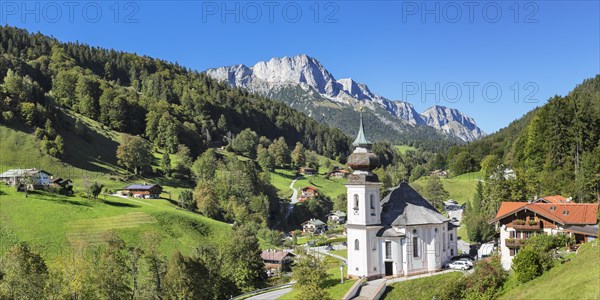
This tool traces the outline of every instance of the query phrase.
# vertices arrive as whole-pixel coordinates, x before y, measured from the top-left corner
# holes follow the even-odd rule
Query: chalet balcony
[[[511,238],[507,238],[506,240],[505,238],[505,243],[506,247],[512,248],[516,248],[524,246],[524,241],[523,239]]]
[[[520,220],[516,220],[511,223],[511,227],[515,229],[516,230],[529,230],[533,231],[538,230],[542,230],[541,223],[540,221],[531,221],[533,220],[526,221]]]

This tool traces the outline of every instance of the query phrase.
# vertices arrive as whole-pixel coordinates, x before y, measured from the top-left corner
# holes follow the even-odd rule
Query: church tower
[[[355,149],[348,159],[347,165],[351,168],[352,172],[346,185],[347,191],[347,222],[346,227],[347,231],[348,261],[348,275],[353,278],[358,277],[377,277],[382,275],[379,256],[381,252],[376,235],[381,226],[380,209],[380,189],[381,185],[376,174],[371,172],[379,165],[378,156],[370,151],[372,143],[367,140],[364,129],[362,109],[361,108],[359,131],[353,145]]]

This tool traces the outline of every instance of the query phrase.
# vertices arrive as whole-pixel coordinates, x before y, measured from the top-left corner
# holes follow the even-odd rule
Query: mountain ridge
[[[312,106],[322,105],[343,108],[350,108],[355,110],[358,106],[363,106],[371,110],[380,123],[391,127],[399,133],[403,133],[415,126],[428,126],[445,135],[457,138],[465,142],[474,141],[486,135],[477,125],[475,120],[455,109],[441,109],[452,113],[438,113],[434,119],[430,115],[417,112],[411,103],[399,100],[391,100],[371,91],[367,84],[357,82],[350,78],[336,79],[317,59],[305,54],[290,57],[272,58],[268,61],[260,61],[251,67],[241,64],[208,69],[204,72],[209,76],[220,81],[226,81],[229,85],[272,97],[283,90],[292,89],[298,86],[305,91],[304,107],[294,107],[295,99],[286,99],[278,98],[291,106],[312,116],[319,113]],[[389,114],[384,115],[382,110]],[[426,119],[433,120],[428,123]]]

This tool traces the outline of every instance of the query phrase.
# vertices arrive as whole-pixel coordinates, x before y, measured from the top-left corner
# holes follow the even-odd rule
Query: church
[[[373,278],[388,276],[406,276],[441,270],[451,257],[457,255],[457,238],[455,226],[431,204],[405,182],[396,187],[381,201],[381,185],[376,174],[371,171],[379,166],[378,156],[370,151],[372,144],[366,139],[361,112],[359,132],[353,144],[355,148],[347,163],[352,170],[347,183],[347,222],[346,227],[348,242],[348,275],[352,278],[364,277]]]

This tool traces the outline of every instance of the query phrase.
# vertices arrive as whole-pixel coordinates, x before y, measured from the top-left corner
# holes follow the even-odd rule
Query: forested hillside
[[[515,169],[518,179],[524,187],[529,198],[535,195],[562,194],[584,202],[600,200],[600,75],[585,81],[564,97],[558,96],[553,97],[544,105],[532,111],[498,132],[468,145],[454,148],[450,151],[449,158],[462,152],[467,152],[483,167],[491,170],[500,164]]]
[[[41,34],[30,34],[24,30],[8,27],[0,27],[0,82],[4,82],[4,89],[0,92],[2,117],[0,122],[7,123],[20,119],[32,128],[40,128],[36,134],[43,142],[49,154],[60,158],[63,148],[63,140],[55,131],[64,123],[55,108],[69,109],[99,121],[110,129],[135,135],[142,135],[155,145],[174,154],[179,144],[185,145],[196,155],[202,152],[208,145],[219,145],[247,127],[272,140],[284,135],[289,146],[301,141],[307,148],[332,158],[344,159],[349,150],[349,140],[342,132],[322,125],[282,103],[225,86],[200,73],[169,62],[117,51],[98,48],[76,43],[63,43]]]

